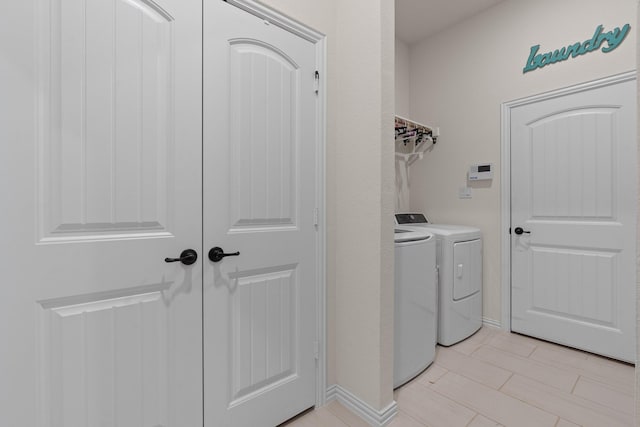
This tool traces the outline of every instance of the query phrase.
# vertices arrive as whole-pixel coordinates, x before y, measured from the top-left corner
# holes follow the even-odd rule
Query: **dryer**
[[[436,260],[438,272],[438,343],[445,346],[449,346],[461,341],[473,334],[482,326],[482,233],[478,228],[458,225],[434,224],[430,223],[423,214],[415,213],[401,213],[395,215],[396,224],[410,228],[418,227],[436,236]]]

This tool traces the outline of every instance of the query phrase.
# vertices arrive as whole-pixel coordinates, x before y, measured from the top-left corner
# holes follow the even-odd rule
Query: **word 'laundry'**
[[[625,24],[621,29],[617,27],[613,30],[608,32],[603,32],[603,25],[598,25],[592,38],[581,43],[577,42],[566,47],[542,54],[537,54],[541,45],[535,45],[530,48],[530,54],[522,73],[524,73],[561,61],[567,60],[570,56],[574,58],[578,56],[598,50],[602,46],[601,51],[605,53],[610,52],[617,48],[628,35],[630,28],[630,24]]]

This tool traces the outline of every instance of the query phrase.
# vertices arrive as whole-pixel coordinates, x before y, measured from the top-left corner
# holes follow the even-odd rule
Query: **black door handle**
[[[219,247],[214,247],[209,251],[208,256],[208,258],[213,262],[217,262],[221,261],[224,257],[231,256],[239,256],[241,252],[228,253],[224,253],[223,249]]]
[[[522,230],[524,229],[520,227],[516,227],[514,230],[514,231],[516,235],[520,235],[524,233],[529,234],[532,232],[528,231]]]
[[[192,249],[187,249],[182,251],[179,258],[165,258],[166,263],[178,262],[178,261],[186,265],[191,265],[195,263],[197,259],[197,252]]]

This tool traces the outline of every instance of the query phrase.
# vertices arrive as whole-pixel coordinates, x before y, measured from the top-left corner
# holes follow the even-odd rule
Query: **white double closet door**
[[[0,143],[0,190],[4,200],[0,214],[0,265],[4,276],[0,306],[0,425],[68,427],[107,426],[240,426],[275,425],[315,403],[317,228],[313,222],[317,205],[315,45],[220,0],[117,0],[38,0],[14,3],[0,19],[4,34],[0,41],[2,81]],[[198,253],[195,263],[166,262],[164,258],[176,258],[187,248]],[[214,262],[208,259],[209,249],[218,246],[237,255]]]

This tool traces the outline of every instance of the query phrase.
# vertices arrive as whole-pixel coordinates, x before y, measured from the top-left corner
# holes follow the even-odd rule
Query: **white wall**
[[[328,384],[337,384],[351,392],[375,409],[382,409],[393,402],[393,233],[392,219],[394,194],[393,175],[393,139],[394,9],[393,0],[327,0],[320,2],[312,0],[262,0],[267,4],[289,16],[326,34],[328,71],[326,79],[328,99],[327,112],[327,192]]]
[[[398,39],[395,39],[395,114],[408,118],[410,117],[410,65],[409,46],[405,43]]]
[[[411,210],[425,211],[433,221],[471,225],[481,228],[484,234],[484,317],[501,322],[500,208],[500,189],[502,176],[496,173],[492,182],[476,183],[471,200],[458,199],[458,187],[465,185],[468,165],[479,162],[492,162],[500,170],[500,107],[503,102],[635,69],[636,32],[634,27],[620,47],[610,53],[594,52],[527,73],[521,73],[532,45],[540,44],[544,52],[589,39],[599,24],[604,25],[606,31],[630,23],[635,27],[637,0],[618,0],[607,2],[596,0],[506,0],[485,12],[410,47],[411,116],[416,120],[440,127],[441,136],[433,150],[411,168]]]
[[[410,109],[410,65],[409,46],[400,40],[395,38],[395,114],[407,118],[411,118]],[[409,187],[410,181],[409,168],[404,160],[399,159],[395,159],[395,212],[405,212],[409,210],[410,206],[410,191]],[[402,146],[397,148],[402,150]]]
[[[339,96],[338,140],[339,150],[337,154],[336,225],[337,240],[336,253],[336,382],[358,395],[375,408],[381,409],[393,401],[392,384],[393,328],[393,286],[393,146],[390,142],[393,137],[393,84],[394,62],[393,53],[394,5],[392,0],[351,0],[347,2],[341,1],[338,10],[337,36],[339,45],[334,65],[339,73],[335,96]]]
[[[636,426],[640,426],[640,363],[638,363],[640,352],[640,250],[637,248],[640,248],[640,214],[637,219],[637,242],[636,257],[637,261],[636,278],[636,296],[637,300],[636,315],[637,319],[636,326],[636,357],[635,380],[635,393],[636,401],[635,412]],[[637,70],[640,70],[640,44],[637,40],[636,45],[636,58]],[[640,28],[640,0],[638,0],[638,12],[636,22],[637,28]],[[638,142],[639,146],[638,153],[638,164],[640,169],[640,131],[638,134]],[[638,212],[640,212],[640,186],[639,184],[638,206]],[[637,86],[639,103],[640,105],[640,85]],[[640,107],[638,110],[638,123],[640,123]],[[637,178],[640,180],[640,176]]]

